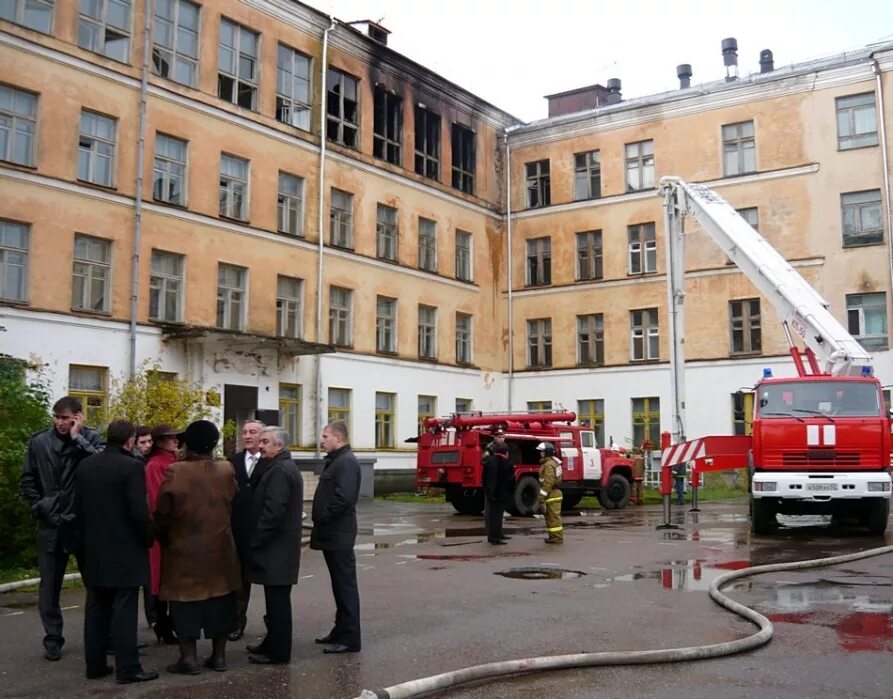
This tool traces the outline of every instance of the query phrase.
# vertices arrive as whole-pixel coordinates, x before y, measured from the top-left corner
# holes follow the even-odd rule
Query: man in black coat
[[[70,554],[74,553],[78,561],[78,568],[83,569],[78,548],[77,525],[73,511],[73,500],[75,475],[82,460],[103,449],[103,441],[98,432],[85,426],[81,400],[71,396],[64,396],[53,405],[53,427],[36,433],[31,438],[20,478],[20,494],[27,503],[38,522],[38,566],[40,577],[38,608],[45,631],[44,643],[46,659],[55,661],[61,659],[61,649],[64,644],[62,615],[59,602],[61,587]]]
[[[264,585],[267,634],[260,644],[250,647],[249,661],[261,664],[289,663],[291,657],[292,629],[291,589],[298,581],[301,550],[303,491],[302,477],[288,450],[289,436],[281,427],[264,427],[260,439],[260,449],[264,459],[264,471],[254,491],[251,507],[250,559],[248,563],[247,579],[251,583]]]
[[[322,550],[329,572],[336,605],[335,627],[326,636],[314,639],[317,643],[328,644],[324,653],[344,653],[361,651],[360,609],[354,549],[357,532],[356,505],[359,497],[361,478],[360,466],[349,445],[347,425],[341,421],[335,421],[326,426],[321,435],[322,445],[328,455],[314,496],[312,509],[313,527],[310,544],[312,549]]]
[[[503,532],[503,517],[505,506],[514,492],[514,478],[513,469],[505,439],[505,434],[503,428],[497,428],[494,432],[492,442],[488,445],[482,462],[483,470],[482,476],[485,498],[485,520],[488,542],[494,545],[504,545],[507,538]]]
[[[84,558],[83,579],[87,589],[85,613],[85,654],[87,679],[96,679],[112,673],[105,660],[110,631],[116,662],[116,676],[119,683],[141,682],[156,679],[159,673],[143,671],[137,649],[137,629],[139,588],[149,583],[148,550],[153,541],[152,526],[148,508],[143,464],[131,455],[135,439],[135,428],[129,421],[117,420],[109,424],[108,445],[105,451],[86,458],[79,466],[75,481],[74,508],[82,525]]]
[[[238,626],[229,636],[229,640],[235,642],[242,638],[247,621],[247,610],[250,602],[251,584],[248,580],[247,571],[250,566],[250,541],[252,533],[251,516],[252,500],[255,489],[260,481],[265,465],[261,462],[260,439],[265,424],[257,420],[249,420],[243,423],[241,433],[243,449],[228,458],[233,465],[238,489],[232,504],[232,528],[242,572],[242,588],[236,593]]]

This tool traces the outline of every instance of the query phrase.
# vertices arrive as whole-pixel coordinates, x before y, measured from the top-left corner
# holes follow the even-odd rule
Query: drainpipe
[[[893,279],[893,238],[891,238],[891,226],[893,226],[893,215],[891,209],[890,162],[886,134],[885,108],[882,75],[879,65],[872,52],[871,57],[872,68],[875,75],[878,110],[878,118],[881,150],[882,156],[884,188],[884,197],[887,235],[887,246],[890,259],[891,273],[891,279]]]
[[[147,0],[145,7],[145,17],[143,35],[143,57],[141,69],[141,76],[136,171],[134,236],[132,250],[132,259],[129,336],[129,377],[133,378],[136,373],[136,331],[139,300],[140,283],[139,274],[141,249],[142,217],[142,201],[147,99],[149,54],[151,19],[153,12],[154,0]]]
[[[317,288],[316,342],[321,344],[323,329],[323,308],[324,240],[324,193],[326,146],[327,142],[327,124],[326,115],[327,93],[326,79],[327,73],[327,54],[329,33],[336,25],[335,19],[331,18],[329,27],[324,31],[322,39],[322,53],[320,73],[320,85],[321,93],[319,119],[320,143],[318,186],[318,255]],[[315,370],[316,409],[314,419],[314,428],[315,458],[320,458],[321,454],[319,438],[323,427],[322,366],[323,355],[319,353],[316,358]]]
[[[513,352],[514,327],[513,318],[513,280],[512,247],[511,188],[511,176],[510,147],[508,143],[509,128],[505,128],[504,137],[506,181],[506,206],[507,234],[506,239],[507,284],[508,290],[507,300],[508,326],[508,368],[507,391],[507,410],[511,413],[513,402],[513,375],[514,371]]]

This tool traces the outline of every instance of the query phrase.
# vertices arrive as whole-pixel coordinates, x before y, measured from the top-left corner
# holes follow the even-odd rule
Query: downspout
[[[143,57],[141,71],[140,97],[135,192],[135,214],[132,258],[129,336],[129,377],[133,378],[136,373],[136,330],[139,301],[140,281],[139,277],[141,246],[142,220],[142,201],[147,99],[149,54],[151,19],[153,12],[154,0],[147,0],[145,7],[145,16],[143,36]]]
[[[883,170],[885,214],[886,218],[887,244],[891,270],[891,279],[893,279],[893,237],[891,237],[891,227],[893,227],[893,214],[891,210],[890,164],[886,133],[885,107],[882,78],[882,72],[877,61],[871,53],[871,60],[872,68],[875,75],[878,110],[878,118]]]
[[[509,127],[504,131],[505,160],[506,182],[506,206],[507,234],[506,239],[507,286],[508,290],[507,300],[508,350],[507,404],[507,410],[511,413],[513,402],[513,375],[514,371],[513,352],[514,345],[513,298],[512,234],[511,201],[511,176],[510,147],[508,143]]]
[[[326,146],[327,142],[327,122],[326,118],[327,88],[326,82],[327,70],[327,54],[329,33],[336,25],[335,19],[331,18],[329,27],[324,30],[322,41],[322,54],[320,72],[320,89],[321,93],[319,117],[320,147],[318,185],[318,259],[317,282],[316,339],[317,344],[322,344],[323,322],[322,314],[323,310],[324,239],[324,193]],[[320,438],[323,426],[322,372],[321,368],[323,356],[320,352],[316,357],[315,372],[316,409],[314,419],[314,430],[315,458],[321,458]]]

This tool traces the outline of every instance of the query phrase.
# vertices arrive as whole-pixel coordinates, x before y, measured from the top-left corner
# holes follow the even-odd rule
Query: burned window
[[[551,204],[550,183],[550,161],[547,159],[528,163],[525,164],[527,189],[527,208],[535,208],[548,206]]]
[[[328,68],[327,81],[327,140],[355,149],[359,147],[358,138],[358,80],[334,68]]]
[[[220,34],[218,56],[218,97],[232,103],[250,110],[257,110],[257,67],[259,34],[222,17],[220,27]]]
[[[452,126],[452,187],[468,194],[474,194],[475,158],[475,131],[455,122]]]
[[[417,104],[415,108],[415,172],[431,179],[439,179],[440,133],[440,116]]]
[[[401,165],[402,121],[402,98],[386,88],[376,84],[374,95],[374,110],[373,153],[374,157],[382,159],[389,163],[396,165]]]

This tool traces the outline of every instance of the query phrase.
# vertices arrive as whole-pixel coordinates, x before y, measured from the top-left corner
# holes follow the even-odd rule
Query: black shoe
[[[505,541],[501,540],[489,540],[488,542],[492,545],[507,545]]]
[[[315,638],[314,643],[326,645],[338,643],[338,638],[332,632],[327,635],[322,637]]]
[[[61,648],[56,646],[50,646],[45,648],[45,659],[52,661],[57,661],[61,659],[62,655]]]
[[[217,657],[213,655],[204,660],[203,666],[207,668],[219,672],[227,671],[227,665],[224,657]]]
[[[250,644],[246,645],[246,649],[249,654],[257,654],[264,655],[266,647],[265,644],[266,639],[264,639],[259,642],[254,644]]]
[[[545,543],[550,544],[561,544],[564,542],[559,540],[555,540],[547,538],[546,540],[545,538]]]
[[[337,654],[358,652],[362,649],[358,646],[350,646],[342,644],[333,644],[323,649],[323,653],[328,654]]]
[[[124,678],[120,678],[116,681],[120,684],[124,684],[151,681],[157,679],[159,676],[158,672],[150,671],[142,671]]]
[[[88,672],[86,674],[87,679],[90,680],[99,679],[108,676],[114,672],[114,668],[107,665],[102,671],[98,673],[94,673]]]
[[[249,662],[257,664],[286,664],[290,661],[286,660],[282,661],[278,660],[274,660],[265,654],[257,653],[253,654],[249,654],[248,658]]]
[[[244,629],[239,629],[229,634],[228,639],[229,641],[234,642],[239,641],[243,637],[244,633]]]
[[[198,664],[193,662],[185,662],[182,658],[176,662],[176,663],[166,666],[167,671],[174,674],[193,675],[198,675],[200,672],[200,668]]]

